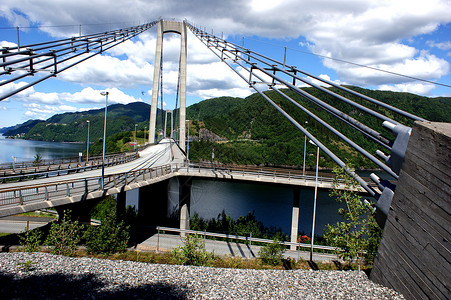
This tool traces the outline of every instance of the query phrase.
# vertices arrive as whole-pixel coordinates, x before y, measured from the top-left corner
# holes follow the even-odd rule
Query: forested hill
[[[303,155],[304,135],[279,113],[270,104],[256,93],[243,100],[239,100],[228,98],[212,99],[197,104],[194,112],[190,107],[187,111],[187,118],[194,121],[190,130],[190,135],[197,135],[197,130],[204,127],[229,141],[225,143],[199,142],[192,145],[190,155],[191,159],[209,159],[211,155],[211,148],[215,148],[215,159],[224,163],[255,164],[284,165],[298,166],[302,165]],[[374,91],[353,87],[349,87],[361,93],[412,113],[431,121],[444,122],[451,122],[451,98],[439,98],[433,99],[412,94],[381,91]],[[270,90],[271,98],[301,124],[306,124],[307,129],[330,149],[341,157],[346,157],[355,165],[371,168],[376,167],[356,153],[329,131],[317,123],[301,111],[285,101],[274,92]],[[362,135],[348,126],[343,128],[342,123],[319,108],[291,91],[286,93],[313,112],[317,113],[324,120],[336,128],[342,128],[342,132],[371,153],[378,149]],[[360,121],[389,135],[381,126],[382,122],[359,112],[353,107],[343,104],[338,104],[342,110]],[[308,92],[329,103],[337,103],[335,99],[311,88],[307,88]],[[320,164],[324,166],[333,166],[333,162],[325,156]],[[309,164],[313,164],[314,156],[308,155],[307,160]],[[383,114],[392,114],[385,109],[377,109]],[[221,110],[222,107],[230,107],[229,110]]]
[[[239,98],[223,97],[205,100],[187,108],[187,118],[190,122],[190,140],[199,140],[199,132],[206,128],[209,133],[205,137],[217,136],[221,137],[222,143],[217,143],[211,140],[198,141],[191,144],[190,159],[211,159],[211,148],[215,148],[215,159],[224,163],[289,165],[302,165],[304,138],[303,134],[279,113],[270,104],[256,93],[244,99]],[[90,120],[90,142],[98,141],[103,135],[104,108],[82,112],[68,113],[55,115],[45,121],[32,120],[14,127],[3,135],[13,135],[24,133],[24,138],[29,139],[52,141],[85,142],[87,137],[87,120]],[[432,121],[443,122],[451,122],[451,98],[429,98],[407,93],[368,90],[355,87],[348,87],[361,93]],[[359,157],[346,145],[300,110],[289,104],[273,91],[269,91],[270,97],[301,124],[306,124],[307,129],[329,148],[340,156],[350,158],[356,165],[368,167],[373,165]],[[144,128],[148,126],[150,106],[142,101],[126,105],[118,104],[108,106],[107,137],[122,132],[133,132],[136,123],[142,136]],[[347,127],[343,127],[342,123],[290,90],[287,94],[336,128],[342,128],[343,133],[372,153],[377,149],[362,135]],[[345,104],[338,103],[340,109],[372,128],[381,128],[381,122]],[[307,87],[308,92],[328,103],[334,104],[338,101],[328,95]],[[321,164],[326,166],[333,163],[324,157]],[[392,115],[385,109],[378,109],[381,114]],[[157,117],[157,127],[162,128],[161,118]],[[307,161],[313,160],[313,156],[308,156]],[[342,93],[333,88],[336,93]]]
[[[84,142],[87,138],[87,120],[90,120],[90,140],[93,141],[97,140],[103,136],[104,108],[80,112],[58,114],[51,117],[45,121],[33,120],[15,126],[15,128],[4,133],[5,136],[15,136],[22,133],[23,138],[27,139],[48,141],[71,142]],[[150,109],[150,105],[142,102],[136,102],[125,105],[121,104],[116,104],[108,106],[107,130],[107,137],[120,132],[134,130],[134,124],[139,123],[144,123],[144,121],[149,119]],[[29,126],[31,121],[34,126]]]

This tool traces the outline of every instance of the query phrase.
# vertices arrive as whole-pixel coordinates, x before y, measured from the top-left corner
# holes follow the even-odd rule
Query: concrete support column
[[[160,80],[161,57],[162,47],[163,29],[162,20],[160,20],[157,30],[157,39],[155,56],[154,73],[153,79],[152,98],[149,127],[149,143],[155,143],[156,124],[156,120],[158,101],[158,95]]]
[[[293,199],[292,216],[291,237],[290,242],[296,243],[297,242],[299,227],[299,216],[300,188],[298,187],[294,187],[293,194]],[[290,246],[290,250],[296,250],[296,246],[291,245],[293,246]]]
[[[191,195],[192,177],[181,177],[179,184],[179,196],[180,218],[180,229],[190,230],[190,199]],[[181,237],[185,237],[186,235],[185,233],[181,233]]]

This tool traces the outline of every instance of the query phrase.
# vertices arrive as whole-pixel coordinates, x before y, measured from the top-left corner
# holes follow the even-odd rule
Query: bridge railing
[[[21,205],[37,201],[47,201],[67,197],[83,196],[96,191],[102,191],[101,187],[101,176],[97,176],[88,178],[66,181],[60,181],[47,184],[40,184],[28,186],[11,188],[0,188],[0,206]],[[104,176],[104,188],[107,192],[108,189],[122,187],[132,183],[157,178],[172,173],[173,169],[170,164],[162,166],[155,167],[108,175]]]
[[[95,157],[88,162],[84,161],[80,162],[76,160],[68,159],[49,160],[36,166],[31,162],[25,162],[18,168],[0,170],[0,182],[19,180],[23,180],[39,178],[53,176],[57,176],[71,172],[77,173],[78,172],[98,169],[102,167],[102,157]],[[129,162],[137,158],[138,156],[136,152],[125,153],[110,155],[105,157],[105,166],[108,167]]]
[[[201,170],[214,170],[221,171],[225,172],[230,175],[234,174],[237,175],[253,175],[257,177],[264,176],[274,178],[280,178],[295,179],[309,181],[315,181],[316,177],[317,176],[306,173],[303,176],[302,171],[293,169],[272,168],[264,167],[242,166],[220,165],[216,164],[200,163],[190,163],[187,171],[201,172]],[[321,173],[318,177],[318,182],[323,183],[327,182],[332,183],[334,179],[333,174],[327,173]],[[182,167],[187,167],[184,164]],[[342,179],[337,182],[342,182]],[[181,167],[179,164],[178,168]]]
[[[250,246],[254,242],[261,243],[265,243],[270,244],[274,242],[273,240],[260,238],[256,238],[251,235],[247,236],[242,236],[231,234],[225,234],[217,233],[202,231],[190,230],[157,226],[156,228],[159,235],[161,231],[166,232],[172,232],[189,234],[193,234],[206,237],[207,236],[216,238],[220,238],[228,240],[235,240],[246,241],[250,243]],[[301,248],[305,248],[312,249],[311,244],[298,243],[285,241],[279,241],[278,243],[285,246],[296,246]],[[313,249],[324,250],[329,251],[342,250],[339,248],[333,247],[325,245],[313,245]],[[157,243],[157,249],[159,246]]]

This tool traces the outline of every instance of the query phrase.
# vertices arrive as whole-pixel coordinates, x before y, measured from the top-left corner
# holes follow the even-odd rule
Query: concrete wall
[[[451,221],[451,124],[447,123],[417,122],[413,127],[399,179],[384,230],[382,239],[370,278],[375,282],[394,289],[402,294],[408,299],[451,299],[450,291],[451,283],[451,247],[450,243]]]

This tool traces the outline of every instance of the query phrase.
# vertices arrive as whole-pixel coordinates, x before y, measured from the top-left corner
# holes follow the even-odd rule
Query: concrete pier
[[[290,242],[294,242],[295,243],[297,242],[299,227],[299,212],[300,192],[300,188],[298,187],[294,187],[293,192],[293,199],[292,216],[291,237]],[[296,250],[296,246],[290,246],[290,250]]]

